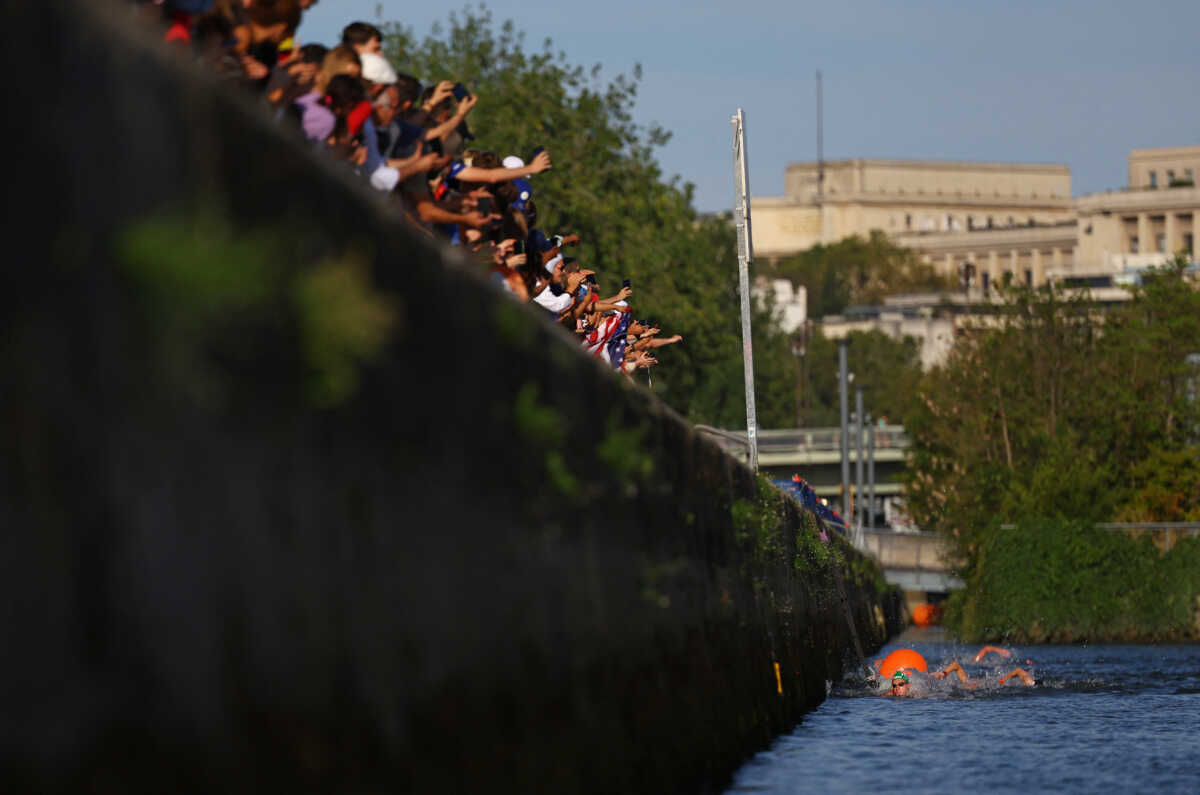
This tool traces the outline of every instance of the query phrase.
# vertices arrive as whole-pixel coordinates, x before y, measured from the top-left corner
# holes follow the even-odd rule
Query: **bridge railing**
[[[758,431],[758,445],[760,453],[817,452],[840,452],[841,432],[837,427],[819,427],[806,429],[784,429],[762,430]],[[910,439],[902,425],[875,426],[875,449],[907,449],[910,445]],[[724,430],[698,424],[695,429],[713,436],[731,452],[749,447],[745,430]]]
[[[1095,526],[1104,530],[1125,532],[1135,536],[1144,533],[1151,533],[1156,546],[1165,551],[1169,551],[1180,537],[1187,536],[1195,537],[1200,534],[1200,522],[1148,522],[1144,523],[1099,523]]]
[[[1129,523],[1111,522],[1109,523],[1096,523],[1095,527],[1099,529],[1116,532],[1124,532],[1135,536],[1145,533],[1150,533],[1156,546],[1165,551],[1169,551],[1178,539],[1185,536],[1195,537],[1200,534],[1200,522],[1139,522]],[[1000,529],[1011,529],[1016,526],[1012,524],[1002,524]]]

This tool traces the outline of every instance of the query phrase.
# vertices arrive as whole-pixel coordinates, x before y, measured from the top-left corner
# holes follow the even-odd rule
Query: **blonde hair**
[[[361,62],[357,53],[351,48],[340,45],[327,52],[313,85],[314,90],[323,95],[331,79],[340,74],[347,74],[349,65],[358,66],[361,74]]]

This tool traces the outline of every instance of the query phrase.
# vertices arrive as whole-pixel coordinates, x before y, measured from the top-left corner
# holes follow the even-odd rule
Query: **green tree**
[[[913,250],[895,245],[882,231],[873,230],[866,239],[856,235],[828,245],[819,244],[801,253],[782,258],[775,264],[774,273],[807,288],[809,317],[816,318],[842,313],[848,306],[879,304],[886,295],[911,292],[924,292],[951,289],[954,285],[952,281],[938,274],[933,267],[922,262]]]
[[[479,148],[526,157],[540,144],[551,152],[554,168],[532,179],[541,228],[581,234],[580,263],[599,272],[602,290],[615,292],[622,278],[632,279],[637,312],[684,336],[684,344],[660,350],[661,365],[651,372],[653,390],[691,421],[734,427],[745,423],[735,239],[727,218],[700,217],[692,207],[693,186],[663,175],[653,153],[671,137],[663,128],[636,126],[631,117],[642,70],[602,83],[599,64],[590,69],[574,64],[546,38],[540,49],[530,51],[511,20],[495,28],[491,13],[482,7],[450,14],[448,23],[420,41],[409,29],[397,23],[384,25],[386,51],[398,68],[427,82],[442,79],[461,81],[481,98],[470,120]],[[791,425],[795,414],[795,364],[787,337],[772,326],[768,310],[759,307],[754,317],[759,416],[761,426]]]
[[[1200,522],[1200,445],[1191,445],[1177,450],[1157,449],[1128,472],[1129,494],[1117,510],[1115,520],[1127,522]]]
[[[849,369],[855,376],[854,385],[864,388],[864,407],[875,418],[887,418],[889,422],[902,423],[916,408],[915,401],[921,374],[919,342],[910,336],[897,341],[879,331],[849,333],[848,361]],[[802,391],[802,425],[810,427],[839,425],[840,419],[837,341],[824,336],[818,328],[809,342],[804,364]]]
[[[1002,559],[1007,573],[1029,570],[1032,554],[1075,560],[1084,552],[1062,548],[1083,538],[1069,533],[1017,545],[1011,527],[1033,522],[1042,527],[1088,526],[1101,521],[1169,521],[1200,516],[1200,448],[1196,444],[1200,416],[1194,390],[1198,374],[1186,358],[1200,347],[1200,289],[1188,274],[1186,261],[1179,259],[1147,274],[1128,302],[1104,310],[1085,294],[1070,294],[1052,285],[1037,290],[1008,288],[1000,316],[963,328],[946,362],[922,377],[920,402],[906,424],[913,441],[907,474],[906,499],[909,512],[922,527],[941,532],[961,561],[967,589],[954,603],[955,620],[977,633],[1006,622],[1001,606],[1012,589],[997,586],[1011,575],[996,573]],[[1109,599],[1104,594],[1082,591],[1068,595],[1051,582],[1045,590],[1056,599]],[[1102,620],[1080,631],[1095,637],[1116,629],[1099,630]],[[1015,589],[1030,593],[1033,585],[1018,578]],[[1021,631],[1026,638],[1038,635],[1027,623]],[[1191,599],[1184,586],[1171,598]],[[1042,609],[1031,603],[1023,614],[1027,617]]]

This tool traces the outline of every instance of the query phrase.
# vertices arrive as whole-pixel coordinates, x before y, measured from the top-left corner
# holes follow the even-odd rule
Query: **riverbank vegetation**
[[[1181,542],[1168,554],[1160,554],[1147,540],[1090,528],[1097,522],[1200,521],[1200,371],[1187,357],[1200,351],[1200,291],[1181,258],[1149,274],[1127,302],[1104,310],[1084,295],[1069,294],[1056,287],[1007,289],[1002,314],[963,331],[947,361],[923,376],[918,406],[905,419],[913,444],[906,491],[907,508],[919,526],[939,532],[961,564],[966,588],[951,601],[946,620],[966,637],[1038,640],[1193,637],[1200,633],[1195,617],[1200,581],[1196,542]]]

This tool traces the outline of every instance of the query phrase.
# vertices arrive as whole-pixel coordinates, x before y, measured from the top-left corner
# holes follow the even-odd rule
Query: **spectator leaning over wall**
[[[369,53],[378,54],[382,53],[382,32],[374,26],[364,22],[356,21],[346,26],[342,33],[342,45],[351,48],[358,54]]]
[[[462,249],[506,298],[536,304],[549,319],[575,335],[582,347],[599,361],[628,375],[657,365],[655,350],[683,341],[679,335],[661,338],[657,323],[636,316],[630,302],[635,293],[628,281],[608,297],[603,297],[599,275],[565,251],[580,242],[577,234],[550,235],[538,228],[535,176],[552,168],[552,140],[540,141],[527,158],[482,147],[468,148],[475,137],[467,123],[474,107],[487,100],[441,74],[425,86],[413,75],[399,73],[382,54],[382,32],[366,22],[353,22],[344,28],[340,45],[329,49],[315,42],[298,46],[294,36],[308,0],[133,0],[142,20],[160,22],[166,40],[179,52],[191,52],[198,64],[228,79],[226,83],[258,94],[280,124],[294,128],[324,156],[342,162],[365,182],[397,203],[415,229]]]

